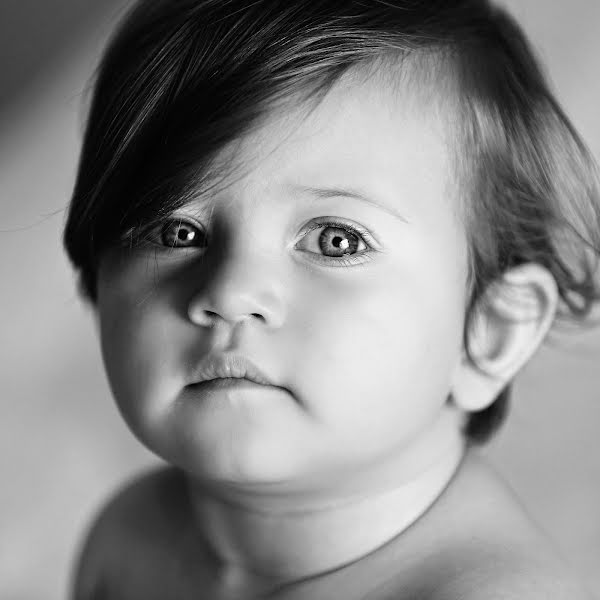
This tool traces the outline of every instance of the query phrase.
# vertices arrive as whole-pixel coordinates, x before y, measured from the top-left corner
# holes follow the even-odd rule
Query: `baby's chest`
[[[370,600],[413,600],[417,597],[425,598],[415,577],[401,569],[382,568],[375,565],[357,569],[344,569],[340,572],[287,586],[252,589],[243,586],[235,590],[229,590],[219,584],[211,558],[200,552],[195,552],[193,546],[187,540],[165,539],[138,539],[133,543],[121,544],[118,550],[119,560],[111,560],[98,589],[98,597],[113,600],[225,600],[252,600],[267,597],[271,600],[339,600],[362,600],[366,598]]]
[[[182,527],[180,523],[175,526],[170,520],[155,512],[150,519],[120,520],[117,527],[111,527],[110,535],[103,536],[101,546],[95,548],[93,564],[89,565],[85,570],[89,579],[90,598],[108,600],[201,600],[205,599],[220,600],[215,591],[211,576],[211,558],[193,537],[191,527]]]

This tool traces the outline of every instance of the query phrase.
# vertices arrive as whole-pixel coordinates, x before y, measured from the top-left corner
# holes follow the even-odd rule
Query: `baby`
[[[495,432],[507,412],[511,381],[539,346],[557,316],[585,318],[600,295],[594,276],[600,241],[599,193],[592,159],[548,89],[522,31],[506,13],[483,0],[297,0],[141,0],[133,7],[108,47],[98,72],[76,183],[65,231],[66,248],[97,321],[106,371],[120,411],[135,436],[170,466],[140,477],[112,498],[92,526],[77,565],[73,594],[76,600],[388,599],[399,600],[583,599],[589,596],[476,448]]]

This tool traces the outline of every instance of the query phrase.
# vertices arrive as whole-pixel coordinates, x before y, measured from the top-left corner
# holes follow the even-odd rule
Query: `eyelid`
[[[192,225],[197,228],[202,229],[204,226],[193,217],[187,214],[176,213],[172,213],[160,219],[157,225],[160,226],[170,222],[175,221],[184,222]]]
[[[319,264],[337,268],[342,267],[357,267],[365,264],[374,259],[374,253],[382,252],[380,245],[374,238],[369,231],[362,226],[354,222],[340,219],[336,217],[319,217],[312,220],[309,225],[303,227],[299,237],[294,243],[294,248],[313,231],[322,228],[338,228],[347,231],[349,234],[360,238],[365,248],[360,251],[353,254],[331,257],[315,252],[305,250],[301,250],[301,252],[311,256],[310,260]]]
[[[141,232],[146,240],[159,247],[170,248],[160,241],[161,235],[166,227],[173,223],[184,224],[198,230],[200,232],[205,232],[205,228],[194,218],[190,216],[176,213],[172,213],[157,219],[147,227],[143,228]],[[172,247],[171,250],[177,250],[192,249],[196,247],[192,246],[186,247],[183,246],[179,247]]]
[[[294,245],[303,237],[312,231],[320,227],[331,226],[336,226],[348,229],[351,231],[353,230],[363,238],[371,250],[380,250],[381,246],[379,243],[369,231],[362,226],[350,220],[324,216],[313,219],[309,225],[302,228],[299,239],[294,242]]]
[[[139,233],[151,233],[165,226],[165,225],[174,221],[190,224],[199,229],[204,229],[203,225],[194,218],[184,214],[171,213],[166,215],[154,218],[148,222],[139,224],[140,225],[129,228],[122,237],[128,236],[132,233],[138,232]]]

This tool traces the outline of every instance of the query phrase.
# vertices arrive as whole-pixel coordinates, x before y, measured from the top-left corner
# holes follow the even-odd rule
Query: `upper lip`
[[[194,373],[193,384],[196,384],[215,379],[222,378],[243,378],[261,385],[275,385],[260,369],[249,360],[242,356],[238,355],[209,355],[201,361]]]

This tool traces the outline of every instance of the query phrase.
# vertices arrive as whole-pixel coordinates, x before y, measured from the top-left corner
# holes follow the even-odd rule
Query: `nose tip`
[[[187,305],[188,316],[192,323],[209,327],[221,322],[233,325],[244,321],[248,324],[261,324],[271,328],[280,326],[285,318],[286,290],[280,260],[273,258],[254,248],[250,241],[244,244],[243,240],[233,247],[214,256],[214,262],[208,262],[205,258],[197,271],[191,273],[193,285]]]
[[[200,292],[194,295],[188,303],[187,310],[189,320],[197,326],[210,327],[219,326],[223,324],[236,325],[241,323],[262,325],[272,328],[279,328],[284,322],[284,312],[283,299],[280,294],[272,293],[257,293],[257,290],[250,290],[245,293],[235,293],[232,289],[227,293],[212,293],[206,289],[206,293]]]

